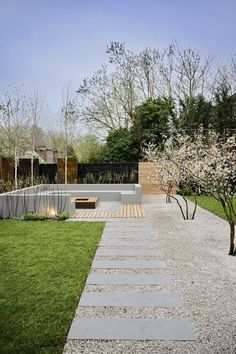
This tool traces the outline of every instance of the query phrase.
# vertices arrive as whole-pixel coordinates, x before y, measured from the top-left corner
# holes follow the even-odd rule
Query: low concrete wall
[[[57,186],[65,191],[84,191],[82,190],[90,191],[94,191],[92,190],[99,191],[97,190],[106,191],[111,191],[109,190],[116,191],[123,191],[125,190],[134,191],[135,189],[136,184],[58,184]]]
[[[43,213],[52,216],[63,211],[67,211],[71,216],[75,211],[75,207],[74,198],[86,196],[91,197],[97,197],[101,200],[106,201],[111,201],[115,200],[120,201],[123,203],[141,203],[142,199],[142,192],[140,184],[121,184],[117,185],[111,184],[68,184],[50,185],[44,184],[26,188],[8,193],[0,194],[0,218],[6,219],[4,218],[21,217],[25,212],[32,211],[38,213]]]
[[[66,185],[57,185],[61,188],[66,192],[70,194],[72,198],[81,197],[96,197],[104,201],[120,201],[123,203],[142,203],[142,192],[140,184],[68,184]],[[51,193],[57,193],[56,191]]]
[[[0,195],[0,218],[4,219],[6,218],[21,217],[25,213],[30,211],[38,213],[42,213],[47,215],[51,217],[60,212],[65,211],[70,212],[70,201],[71,199],[69,194],[62,193],[54,194],[42,194],[40,193],[36,194],[32,193],[27,195],[18,193],[14,194],[13,193],[8,195]]]

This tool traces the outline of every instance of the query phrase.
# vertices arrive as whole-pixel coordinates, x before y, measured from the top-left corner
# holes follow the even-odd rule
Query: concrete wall
[[[70,212],[70,195],[61,193],[56,194],[58,195],[48,194],[35,193],[27,194],[13,193],[6,195],[0,195],[0,218],[6,218],[21,217],[24,213],[32,211],[38,213],[42,213],[52,217],[56,214],[64,211]]]
[[[69,193],[73,198],[80,197],[96,197],[101,200],[108,201],[120,201],[123,203],[142,203],[142,192],[140,184],[68,184],[66,185],[60,185],[58,186]]]
[[[84,184],[70,185],[49,185],[45,184],[26,188],[19,190],[2,194],[0,194],[0,218],[5,218],[20,217],[25,213],[31,211],[33,212],[46,214],[52,216],[62,211],[67,211],[71,216],[75,211],[75,206],[74,199],[77,197],[98,197],[100,200],[109,201],[117,200],[123,203],[141,203],[142,199],[142,193],[141,186],[137,184],[129,185],[122,184],[118,185],[110,184],[99,184],[93,185],[89,184],[85,185]]]

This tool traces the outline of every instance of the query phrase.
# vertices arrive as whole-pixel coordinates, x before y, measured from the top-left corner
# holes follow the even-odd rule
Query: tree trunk
[[[34,158],[32,155],[31,160],[31,186],[35,185],[34,184]]]
[[[14,174],[14,179],[15,189],[16,191],[18,187],[17,172],[18,166],[17,161],[18,163],[17,158],[17,149],[15,146],[14,157],[14,165],[15,169]]]
[[[235,226],[233,222],[231,222],[229,223],[230,227],[230,246],[229,255],[235,256],[236,254],[236,248],[234,243],[235,235]]]
[[[67,168],[67,155],[65,158],[65,184],[67,184],[67,171],[68,173]]]
[[[171,198],[169,194],[166,194],[166,203],[171,203]]]

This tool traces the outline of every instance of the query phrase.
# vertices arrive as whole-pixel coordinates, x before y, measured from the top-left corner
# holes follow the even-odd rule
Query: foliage
[[[79,222],[75,223],[61,222],[30,222],[12,221],[0,221],[0,268],[5,271],[1,273],[1,290],[0,343],[1,353],[62,353],[68,331],[70,326],[81,294],[105,223],[91,223]]]
[[[167,139],[166,138],[169,134],[169,129],[170,125],[175,124],[175,117],[173,101],[164,97],[159,97],[156,99],[149,99],[144,103],[140,106],[136,107],[135,112],[135,118],[133,126],[133,129],[136,135],[140,145],[140,149],[142,149],[144,142],[147,143],[152,142],[156,144],[162,144],[163,138]]]
[[[40,213],[36,213],[32,211],[28,212],[26,212],[23,216],[23,220],[28,221],[44,221],[49,219],[49,217],[45,214]]]
[[[139,160],[140,151],[139,150],[139,146],[135,135],[132,130],[125,128],[121,128],[113,132],[114,131],[110,131],[107,137],[105,145],[102,152],[102,157],[103,161],[112,162],[135,162]]]
[[[78,90],[79,108],[82,116],[87,124],[94,129],[102,129],[108,131],[114,131],[123,128],[129,128],[134,120],[135,107],[141,104],[149,98],[154,98],[157,92],[155,84],[157,81],[156,72],[160,55],[159,50],[146,49],[137,54],[125,48],[125,43],[111,42],[106,51],[108,55],[109,66],[104,65],[89,78],[84,79]]]
[[[180,109],[178,121],[178,128],[185,130],[188,134],[193,136],[195,131],[201,129],[199,128],[207,129],[211,128],[211,124],[213,123],[213,115],[214,109],[211,101],[206,100],[203,95],[200,95],[196,97],[189,97],[184,100],[180,100]]]
[[[121,172],[123,173],[109,171],[97,174],[89,173],[79,181],[80,183],[89,184],[95,184],[93,183],[102,184],[114,184],[133,183],[137,183],[137,174],[134,170],[130,172],[128,171]]]
[[[176,43],[172,43],[166,48],[162,50],[147,48],[138,53],[136,53],[126,48],[124,43],[115,42],[111,42],[107,49],[107,53],[109,57],[109,63],[103,66],[89,78],[84,79],[78,90],[79,108],[81,115],[90,126],[97,129],[101,128],[106,131],[113,131],[122,128],[129,128],[135,124],[135,109],[149,100],[154,100],[158,97],[165,97],[177,103],[180,101],[185,102],[190,96],[190,99],[207,93],[207,89],[210,84],[209,80],[212,61],[211,57],[201,57],[197,51],[190,48],[182,48]],[[179,107],[175,108],[179,111]]]
[[[102,145],[96,135],[92,134],[87,134],[80,138],[78,145],[79,161],[82,163],[94,163],[99,162],[101,161]]]
[[[191,196],[192,194],[192,189],[190,187],[186,186],[182,186],[178,188],[176,192],[177,194],[183,196],[183,195],[186,196]]]
[[[3,145],[3,149],[8,156],[13,157],[14,161],[14,166],[15,174],[14,179],[15,185],[15,189],[17,189],[17,172],[19,156],[27,150],[28,144],[28,137],[26,133],[26,128],[28,124],[27,109],[27,97],[20,92],[17,88],[12,88],[5,93],[4,100],[0,104],[0,119],[1,139],[2,137],[1,145]]]
[[[10,192],[14,190],[14,181],[10,179],[5,180],[1,179],[0,180],[0,194],[3,193]],[[18,189],[26,188],[31,186],[32,180],[30,176],[29,176],[25,178],[22,177],[17,179],[17,183]],[[41,177],[35,176],[34,175],[33,181],[33,185],[46,184],[50,183],[49,182],[49,180],[44,176],[39,176]]]
[[[223,135],[224,131],[224,129],[236,129],[236,94],[232,95],[231,96],[230,89],[226,83],[221,85],[216,89],[215,94],[215,106],[214,111],[213,124],[212,124],[215,129],[219,134]]]
[[[69,218],[69,213],[64,211],[63,211],[59,213],[57,221],[58,220],[59,221],[63,221]]]
[[[51,217],[48,215],[40,213],[36,213],[32,211],[28,212],[26,212],[23,216],[23,220],[30,221],[43,221],[53,219],[55,220],[55,216]],[[69,218],[69,213],[67,212],[63,211],[59,213],[56,219],[56,220],[61,221],[63,221]]]

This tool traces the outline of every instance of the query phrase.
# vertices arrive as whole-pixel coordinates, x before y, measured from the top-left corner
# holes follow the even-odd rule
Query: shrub
[[[23,217],[23,220],[30,221],[43,221],[48,219],[48,216],[44,214],[36,213],[35,213],[31,211],[30,212],[26,212]]]
[[[60,213],[59,212],[58,219],[56,220],[61,221],[65,220],[69,218],[69,213],[64,211]]]
[[[192,189],[190,187],[186,186],[182,186],[178,188],[176,192],[178,196],[179,195],[184,196],[189,196],[193,194]]]

